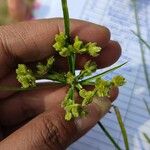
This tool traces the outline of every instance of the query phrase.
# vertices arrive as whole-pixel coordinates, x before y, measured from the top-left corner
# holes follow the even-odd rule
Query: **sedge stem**
[[[69,44],[70,40],[70,22],[68,9],[67,0],[61,0],[62,4],[63,13],[64,19],[65,35],[67,36],[67,41]]]
[[[100,127],[105,134],[109,139],[115,147],[116,149],[117,150],[121,150],[120,146],[118,145],[112,136],[103,125],[99,120],[98,122],[97,122]]]

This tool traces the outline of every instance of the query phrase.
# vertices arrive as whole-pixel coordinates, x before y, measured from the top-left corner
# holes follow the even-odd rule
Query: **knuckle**
[[[56,149],[60,150],[58,149],[62,150],[64,149],[63,144],[61,137],[60,129],[57,128],[59,127],[52,122],[50,117],[46,115],[44,115],[42,116],[42,120],[43,130],[41,131],[41,135],[44,145],[49,149]]]
[[[48,113],[43,113],[45,114],[41,115],[42,119],[41,120],[42,126],[42,130],[40,134],[43,142],[46,147],[50,149],[65,150],[65,149],[69,144],[73,142],[76,137],[76,130],[77,130],[75,126],[74,121],[67,122],[64,120],[64,116],[60,113],[55,113],[52,112]]]

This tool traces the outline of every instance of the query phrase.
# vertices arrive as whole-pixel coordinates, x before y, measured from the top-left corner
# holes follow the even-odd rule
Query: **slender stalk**
[[[123,122],[122,119],[119,109],[117,106],[113,106],[115,113],[117,117],[118,122],[121,130],[124,142],[124,143],[126,150],[130,150],[129,149],[128,139],[125,127]]]
[[[49,85],[47,86],[52,85],[65,85],[65,84],[58,82],[43,82],[41,83],[37,83],[37,86],[35,87],[24,88],[18,87],[8,86],[10,85],[6,86],[8,85],[4,86],[0,86],[0,91],[16,91],[14,92],[24,91],[35,90],[41,88],[43,86]]]
[[[120,146],[117,144],[112,136],[103,125],[99,120],[98,122],[97,122],[99,126],[105,134],[115,147],[116,149],[117,150],[121,150]]]
[[[147,102],[144,98],[144,102],[147,110],[150,116],[150,107],[149,107]]]
[[[61,0],[62,4],[63,13],[64,19],[65,35],[66,35],[68,39],[67,40],[68,43],[70,43],[70,24],[69,13],[68,9],[67,0]]]
[[[144,54],[144,49],[143,44],[141,40],[139,40],[140,48],[141,52],[141,56],[143,64],[145,76],[147,83],[149,94],[150,96],[150,80],[148,74],[146,63],[145,57]],[[132,0],[134,9],[135,20],[136,22],[137,34],[140,35],[141,35],[140,24],[139,22],[138,11],[136,3],[136,0]]]
[[[149,46],[148,42],[145,41],[141,36],[142,35],[139,35],[134,31],[131,32],[138,37],[140,41],[141,40],[143,43],[143,45],[144,43],[149,50],[150,50],[150,44]]]
[[[68,9],[67,0],[61,0],[62,4],[63,13],[64,19],[65,34],[67,37],[66,44],[69,45],[71,43],[70,38],[70,22],[69,13]],[[72,53],[68,58],[68,63],[70,72],[75,75],[75,54]]]
[[[63,13],[64,19],[65,35],[67,36],[66,45],[69,46],[67,45],[71,44],[70,35],[70,22],[69,13],[68,9],[67,0],[61,0],[62,4]],[[70,56],[68,56],[68,60],[69,70],[74,76],[75,74],[75,65],[76,61],[75,63],[76,55],[73,53],[72,52]],[[74,100],[74,94],[75,86],[73,83],[71,86],[69,96],[70,94],[70,99]]]
[[[150,137],[145,133],[143,133],[143,135],[148,143],[150,144]]]
[[[91,83],[92,83],[92,81],[107,74],[113,71],[118,69],[126,64],[128,62],[126,62],[122,64],[110,69],[103,72],[99,74],[86,79],[79,82],[81,85],[81,83],[85,85]]]

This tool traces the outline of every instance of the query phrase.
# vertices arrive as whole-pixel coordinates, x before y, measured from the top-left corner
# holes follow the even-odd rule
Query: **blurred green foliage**
[[[0,0],[0,25],[8,24],[9,23],[13,22],[13,21],[9,15],[7,7],[7,0]],[[32,4],[34,0],[26,0],[26,1],[30,6]]]
[[[8,14],[7,3],[6,2],[8,1],[4,0],[0,0],[0,25],[6,24],[12,21]]]

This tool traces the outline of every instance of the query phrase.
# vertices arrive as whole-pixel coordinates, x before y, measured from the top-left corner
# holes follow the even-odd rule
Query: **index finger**
[[[26,63],[41,60],[50,56],[54,54],[54,50],[53,50],[52,46],[54,43],[54,36],[60,32],[63,31],[63,20],[61,19],[51,19],[49,20],[43,20],[35,21],[23,22],[11,25],[3,26],[0,27],[0,70],[1,70],[0,74],[0,78],[1,78],[7,74],[8,72],[12,70],[17,63]],[[80,39],[85,41],[86,42],[97,42],[99,46],[104,47],[106,46],[110,39],[110,33],[108,29],[102,26],[101,26],[91,23],[83,21],[75,20],[71,20],[71,36],[74,37],[77,35],[81,38]]]

